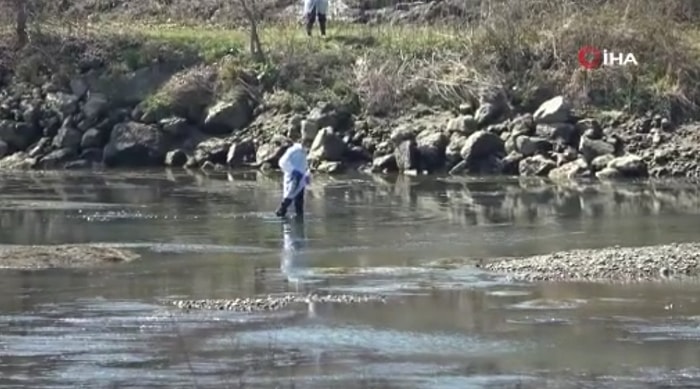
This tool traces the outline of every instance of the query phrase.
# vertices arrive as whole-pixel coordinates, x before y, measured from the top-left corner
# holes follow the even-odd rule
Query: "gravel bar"
[[[84,268],[128,262],[138,259],[139,255],[131,251],[114,248],[85,245],[38,245],[34,246],[0,246],[0,269],[38,270],[62,268]]]
[[[628,282],[655,281],[671,279],[686,279],[696,277],[700,274],[700,243],[673,244],[637,247],[613,247],[600,249],[573,250],[535,256],[500,258],[483,263],[479,267],[488,271],[508,274],[517,280],[528,281],[583,281],[606,282]]]
[[[288,294],[255,298],[217,299],[185,300],[175,300],[170,303],[181,309],[188,310],[215,310],[241,312],[275,311],[286,307],[292,304],[306,304],[315,302],[320,303],[335,303],[350,304],[370,302],[386,302],[385,297],[372,295],[332,294],[321,295],[313,293],[308,295]]]

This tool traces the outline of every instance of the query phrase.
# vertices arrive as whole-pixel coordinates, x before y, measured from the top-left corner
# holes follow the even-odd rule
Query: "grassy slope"
[[[477,99],[485,90],[502,87],[525,109],[532,109],[544,98],[564,92],[581,105],[644,112],[650,110],[680,117],[697,116],[700,99],[700,21],[677,22],[667,15],[669,4],[682,1],[635,0],[633,8],[626,0],[611,0],[602,5],[576,6],[565,0],[550,1],[521,0],[507,5],[495,5],[490,14],[479,23],[452,25],[371,26],[338,24],[332,21],[328,39],[307,38],[298,24],[267,22],[261,26],[262,42],[268,56],[266,64],[255,64],[248,54],[247,30],[243,28],[217,27],[209,23],[183,20],[177,23],[119,22],[118,16],[103,17],[92,23],[82,23],[80,35],[114,46],[109,49],[111,66],[118,71],[136,68],[165,55],[197,56],[205,63],[225,63],[236,71],[246,69],[275,76],[274,89],[282,104],[294,107],[307,105],[319,100],[359,98],[363,110],[375,114],[396,114],[418,103],[450,109]],[[641,65],[637,68],[602,69],[592,72],[582,71],[577,62],[577,49],[588,44],[616,51],[634,53]],[[119,46],[116,41],[128,42]]]

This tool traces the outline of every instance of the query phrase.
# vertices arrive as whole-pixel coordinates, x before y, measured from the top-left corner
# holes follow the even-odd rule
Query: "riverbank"
[[[508,274],[519,280],[532,281],[556,281],[635,282],[669,280],[696,279],[700,274],[700,244],[694,243],[675,244],[639,247],[615,247],[593,250],[573,250],[534,256],[488,260],[478,266],[485,270]]]
[[[133,168],[164,165],[209,170],[235,169],[245,167],[276,168],[276,161],[293,139],[302,137],[311,147],[312,169],[317,172],[333,174],[357,169],[379,173],[390,172],[547,176],[553,179],[686,176],[700,178],[700,156],[697,152],[697,104],[700,100],[698,26],[690,13],[683,20],[663,6],[648,1],[632,10],[615,0],[600,6],[564,7],[564,2],[540,9],[526,1],[517,6],[495,3],[487,13],[446,12],[446,1],[387,8],[381,1],[368,10],[352,4],[337,12],[327,39],[308,38],[294,22],[293,6],[284,2],[260,9],[259,30],[263,56],[250,54],[246,20],[233,19],[225,23],[225,10],[194,7],[190,18],[171,10],[161,10],[120,5],[104,10],[75,7],[61,12],[19,52],[6,41],[0,59],[4,87],[0,93],[0,169],[36,169]],[[623,49],[639,57],[639,66],[586,71],[578,64],[577,51],[584,44]],[[220,23],[199,20],[204,13]],[[138,9],[142,17],[125,22]],[[625,10],[624,24],[614,16]],[[591,18],[601,22],[595,27],[589,26]]]

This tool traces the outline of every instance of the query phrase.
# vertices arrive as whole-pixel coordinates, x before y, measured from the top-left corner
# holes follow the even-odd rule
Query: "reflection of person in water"
[[[299,287],[299,280],[294,274],[296,269],[303,260],[303,254],[302,252],[306,245],[306,238],[304,221],[300,218],[296,218],[289,222],[283,223],[283,241],[284,243],[281,258],[281,271],[290,283],[295,283],[297,288]]]

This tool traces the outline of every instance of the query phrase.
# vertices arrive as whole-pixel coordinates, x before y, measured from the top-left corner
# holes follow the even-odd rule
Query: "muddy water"
[[[0,272],[0,387],[210,388],[606,388],[692,387],[700,384],[700,284],[609,285],[517,285],[500,276],[433,264],[450,262],[449,258],[534,254],[563,249],[692,241],[698,239],[700,191],[690,184],[552,186],[538,181],[467,181],[353,177],[313,182],[305,222],[284,224],[270,215],[278,200],[278,179],[252,172],[208,177],[160,171],[140,174],[115,173],[5,174],[0,175],[0,244],[103,243],[131,247],[144,255],[141,261],[104,269]],[[171,299],[244,297],[298,291],[381,293],[388,301],[350,305],[314,304],[271,313],[181,312],[166,305]]]

